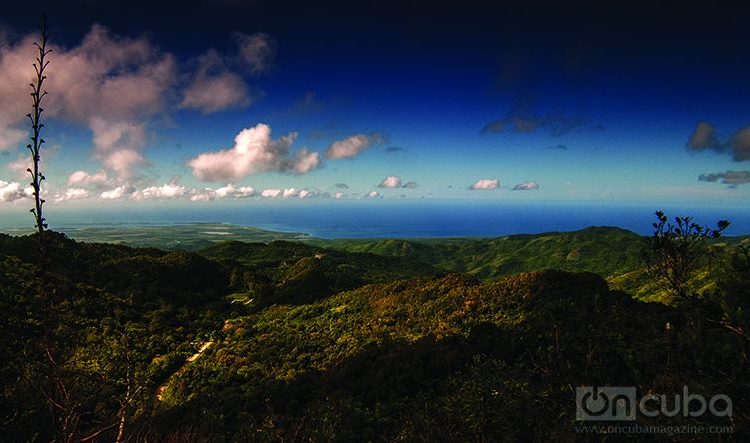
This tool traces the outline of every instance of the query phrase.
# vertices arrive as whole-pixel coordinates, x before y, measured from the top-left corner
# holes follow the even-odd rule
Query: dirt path
[[[156,398],[158,401],[162,401],[164,391],[166,390],[170,380],[176,375],[183,371],[188,365],[198,359],[208,348],[214,344],[214,341],[210,340],[203,343],[196,353],[192,355],[175,371],[157,388],[156,393]]]

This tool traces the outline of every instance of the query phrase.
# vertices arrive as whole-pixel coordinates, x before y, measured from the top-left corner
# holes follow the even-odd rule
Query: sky
[[[47,205],[66,208],[134,208],[156,202],[199,207],[230,200],[257,201],[435,199],[606,204],[643,203],[744,208],[750,197],[750,69],[746,7],[683,2],[453,2],[322,2],[240,1],[159,2],[78,0],[36,3],[38,10],[16,2],[0,10],[0,215],[23,212],[31,205],[27,181],[29,86],[41,12],[48,13],[52,52],[47,72],[43,161]]]

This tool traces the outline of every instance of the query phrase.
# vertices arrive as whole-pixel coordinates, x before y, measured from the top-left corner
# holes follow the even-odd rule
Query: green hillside
[[[722,260],[708,278],[714,283],[695,304],[643,303],[627,292],[612,289],[602,276],[633,268],[619,283],[658,288],[623,251],[634,251],[640,239],[629,232],[595,227],[581,232],[500,238],[416,241],[336,242],[333,249],[307,243],[280,241],[265,243],[222,242],[196,253],[79,242],[48,232],[48,259],[41,273],[38,238],[0,235],[0,346],[6,351],[0,367],[0,441],[43,441],[60,440],[113,441],[121,424],[128,441],[577,441],[574,401],[576,385],[635,386],[639,392],[657,392],[673,397],[689,385],[690,392],[729,395],[734,403],[732,420],[715,416],[638,418],[641,425],[730,426],[739,441],[750,435],[750,400],[747,339],[750,279],[749,259]],[[545,267],[575,269],[597,268],[601,273],[546,270],[513,274],[513,270]],[[466,266],[466,273],[448,273],[452,266]],[[575,248],[577,260],[567,258]]]
[[[324,243],[328,247],[355,252],[367,252],[382,255],[411,257],[432,265],[455,272],[469,273],[483,279],[491,279],[517,273],[551,268],[555,269],[594,272],[604,275],[620,274],[639,268],[639,256],[642,244],[640,235],[619,228],[603,227],[592,227],[579,231],[573,232],[507,236],[489,239],[372,240],[334,240]]]

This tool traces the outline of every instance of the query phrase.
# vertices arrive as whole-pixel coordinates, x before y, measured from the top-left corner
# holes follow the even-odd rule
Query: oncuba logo
[[[674,417],[680,415],[684,417],[697,417],[709,413],[717,417],[730,417],[732,413],[732,401],[726,394],[719,394],[707,399],[703,395],[690,393],[687,386],[683,387],[682,393],[671,397],[666,395],[649,393],[637,400],[636,387],[615,387],[609,386],[601,387],[584,386],[576,388],[576,421],[635,421],[638,412],[644,417],[655,417],[661,415],[668,417]]]

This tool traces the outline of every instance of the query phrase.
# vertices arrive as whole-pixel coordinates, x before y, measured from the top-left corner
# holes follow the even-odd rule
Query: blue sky
[[[187,2],[178,20],[165,20],[168,10],[156,6],[142,11],[137,2],[113,2],[104,7],[76,1],[48,4],[54,52],[49,70],[50,99],[45,152],[48,202],[65,208],[140,206],[151,200],[173,200],[170,205],[210,205],[225,199],[243,199],[249,204],[262,199],[314,199],[467,199],[566,202],[745,207],[750,195],[750,120],[750,67],[744,54],[742,12],[719,6],[698,8],[670,2],[654,7],[635,3],[617,8],[582,2],[564,6],[544,2],[493,8],[481,2],[446,8],[424,3],[367,5],[326,1],[314,6],[265,2]],[[23,60],[28,60],[35,24],[26,11],[10,7],[0,19],[0,79],[4,85],[0,125],[0,212],[26,211],[23,144],[24,82]],[[240,132],[246,135],[245,142],[234,142]]]

